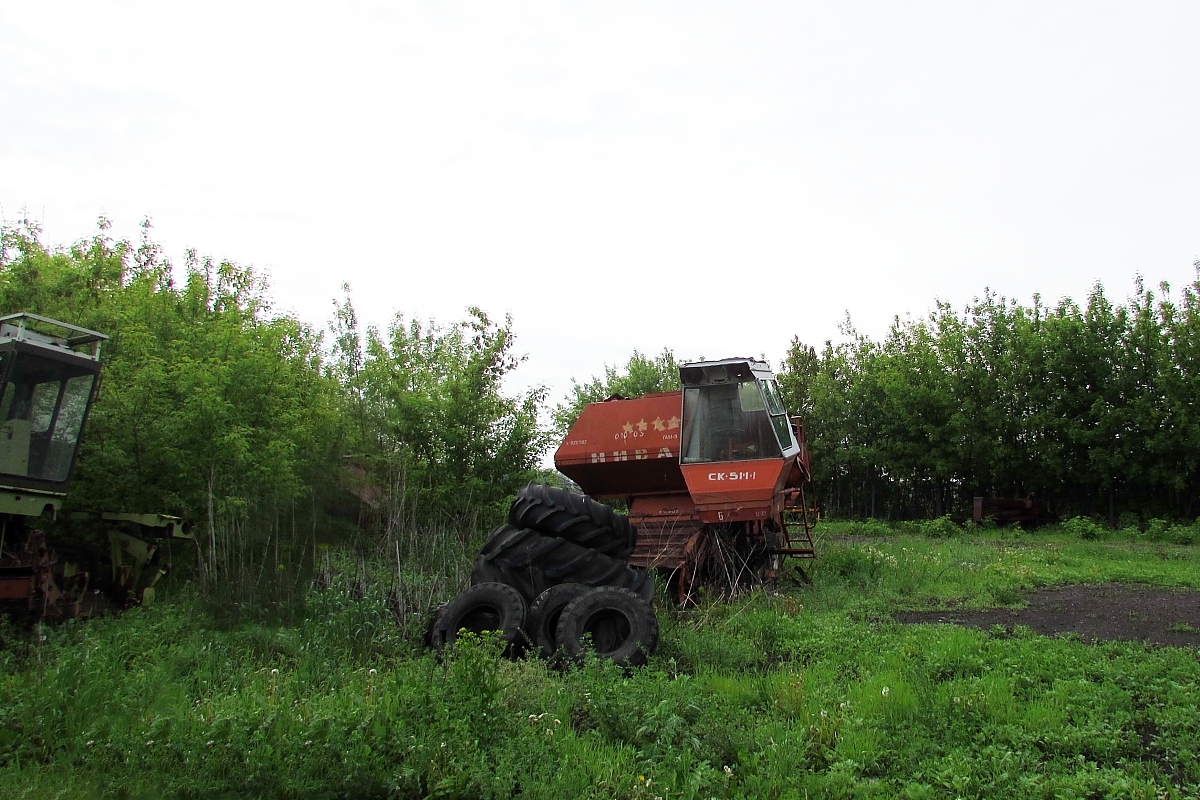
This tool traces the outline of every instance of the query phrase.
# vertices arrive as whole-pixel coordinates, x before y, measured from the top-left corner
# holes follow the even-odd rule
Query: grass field
[[[711,797],[1102,798],[1192,797],[1200,793],[1200,665],[1195,650],[1039,636],[1026,629],[981,631],[942,625],[899,625],[889,618],[896,610],[1019,604],[1025,592],[1036,587],[1114,581],[1200,590],[1199,547],[1121,537],[1084,537],[1071,530],[1032,535],[1000,530],[932,539],[929,531],[826,524],[811,586],[784,579],[775,589],[682,611],[659,606],[663,640],[649,667],[626,674],[602,662],[557,672],[534,660],[504,661],[489,640],[468,641],[440,664],[404,635],[380,598],[332,589],[310,594],[305,623],[293,627],[223,626],[183,592],[169,602],[109,619],[45,628],[29,636],[6,627],[0,656],[0,778],[9,797],[536,797],[707,798]]]

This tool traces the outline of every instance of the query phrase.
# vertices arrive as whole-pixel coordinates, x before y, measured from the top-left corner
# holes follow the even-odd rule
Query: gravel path
[[[1072,586],[1038,591],[1027,596],[1027,607],[1016,609],[998,608],[979,611],[946,611],[898,612],[892,617],[900,623],[948,623],[988,630],[997,624],[1010,629],[1016,625],[1024,625],[1043,635],[1075,634],[1085,639],[1143,641],[1151,644],[1200,648],[1200,592],[1166,589],[1157,587],[1106,584],[1095,586]]]

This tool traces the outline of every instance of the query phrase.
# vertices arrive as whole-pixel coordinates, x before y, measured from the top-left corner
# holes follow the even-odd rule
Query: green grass
[[[10,797],[545,797],[695,798],[754,797],[1062,798],[1189,797],[1200,792],[1200,668],[1194,651],[1129,643],[1088,644],[1067,638],[890,623],[885,616],[892,609],[1018,602],[1023,590],[1035,586],[1117,580],[1196,588],[1195,547],[1061,539],[898,536],[859,544],[826,536],[811,588],[786,585],[728,602],[660,613],[663,640],[649,667],[627,674],[601,662],[559,673],[536,661],[506,661],[489,641],[469,641],[440,664],[394,624],[383,597],[335,588],[310,596],[306,623],[294,627],[223,626],[186,597],[116,618],[45,628],[42,636],[0,629],[0,778]]]
[[[810,596],[809,606],[881,613],[899,609],[915,610],[948,607],[982,608],[1018,604],[1024,593],[1040,587],[1111,582],[1144,584],[1177,588],[1200,589],[1200,570],[1196,566],[1197,547],[1121,537],[1118,531],[1108,540],[1079,539],[1056,528],[1030,533],[1012,529],[962,531],[951,539],[908,533],[876,523],[823,524],[818,557],[812,567],[815,589]]]

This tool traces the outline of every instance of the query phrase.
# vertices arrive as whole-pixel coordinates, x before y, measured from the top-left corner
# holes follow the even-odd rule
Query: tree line
[[[510,319],[496,320],[472,307],[461,322],[442,325],[397,315],[385,329],[360,325],[347,287],[326,332],[272,309],[266,284],[252,269],[187,253],[177,266],[164,255],[147,222],[139,243],[113,240],[103,219],[95,235],[67,247],[49,247],[29,221],[4,225],[0,234],[0,312],[32,311],[106,333],[104,382],[85,436],[69,503],[74,508],[175,513],[198,521],[197,567],[208,582],[231,580],[250,586],[295,561],[311,564],[327,541],[385,540],[399,562],[428,550],[423,531],[433,524],[464,539],[502,519],[506,502],[523,483],[539,475],[543,456],[588,401],[678,388],[678,358],[668,349],[653,357],[640,353],[573,388],[551,409],[545,388],[508,394],[503,380],[519,367]],[[814,494],[828,515],[901,519],[967,514],[972,496],[1034,497],[1061,514],[1195,517],[1200,480],[1200,411],[1194,405],[1200,373],[1200,279],[1173,298],[1167,286],[1149,289],[1139,280],[1125,304],[1112,303],[1098,284],[1081,305],[1067,298],[1050,307],[1037,296],[1028,305],[987,292],[962,311],[941,303],[925,318],[896,321],[878,342],[843,324],[841,339],[817,349],[794,338],[777,372],[788,407],[805,419],[815,474]]]
[[[508,498],[536,473],[547,437],[537,422],[544,390],[509,396],[501,384],[522,360],[513,354],[512,320],[496,321],[474,308],[463,322],[442,326],[397,316],[386,329],[360,328],[349,296],[335,304],[331,335],[271,308],[267,285],[253,269],[201,257],[190,250],[178,266],[167,259],[145,222],[139,244],[113,239],[103,218],[95,235],[67,247],[48,247],[33,222],[6,223],[0,231],[0,313],[32,312],[105,333],[103,380],[81,447],[65,509],[172,513],[196,521],[195,563],[202,584],[250,605],[302,586],[329,543],[385,544],[400,562],[430,551],[422,533],[432,528],[464,538],[501,517]]]
[[[1123,305],[1112,302],[1097,284],[1082,305],[1067,298],[1050,307],[1036,294],[1028,305],[988,292],[960,312],[941,302],[925,319],[895,320],[882,341],[873,341],[845,323],[841,342],[827,341],[820,352],[794,338],[782,365],[780,382],[791,408],[806,419],[819,498],[828,512],[841,516],[906,518],[969,514],[973,496],[1036,499],[1060,516],[1103,515],[1114,521],[1122,514],[1192,518],[1199,514],[1200,458],[1200,279],[1185,287],[1176,300],[1165,283],[1155,291],[1138,278],[1132,295]]]

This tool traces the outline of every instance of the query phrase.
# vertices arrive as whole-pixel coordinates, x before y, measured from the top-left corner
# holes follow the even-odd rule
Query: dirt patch
[[[1114,584],[1075,586],[1041,590],[1027,596],[1027,607],[1016,609],[998,608],[979,611],[952,610],[921,612],[898,612],[892,617],[900,623],[947,623],[988,630],[997,625],[1009,628],[1020,624],[1044,635],[1074,634],[1088,640],[1124,640],[1179,647],[1200,647],[1200,592]]]

